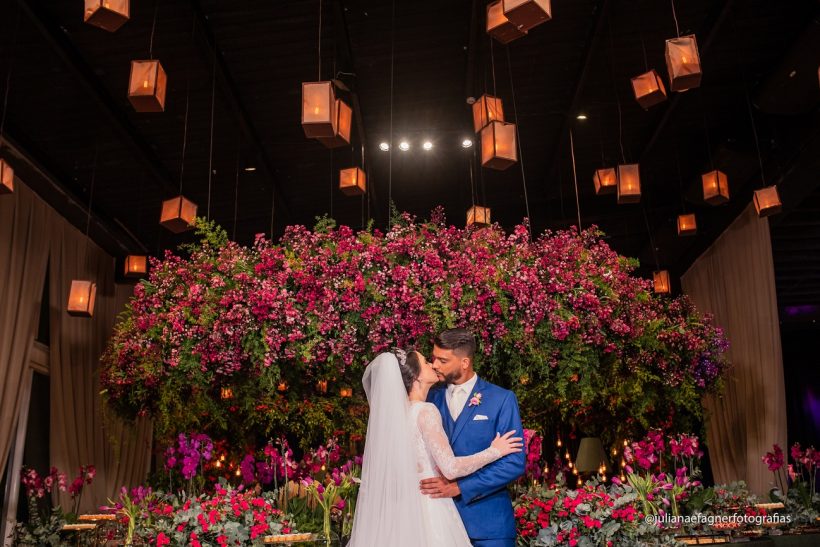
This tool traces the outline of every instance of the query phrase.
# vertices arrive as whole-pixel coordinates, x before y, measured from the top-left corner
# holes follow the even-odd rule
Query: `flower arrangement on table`
[[[277,244],[260,236],[250,248],[228,241],[224,231],[200,220],[201,243],[152,261],[150,277],[138,284],[103,357],[102,383],[109,404],[122,416],[152,415],[158,438],[170,439],[180,431],[199,430],[237,445],[257,442],[254,435],[269,436],[288,431],[306,448],[338,431],[361,436],[366,428],[367,407],[361,393],[337,395],[339,387],[358,386],[364,364],[386,348],[416,344],[427,350],[433,333],[447,327],[464,326],[476,331],[480,352],[477,368],[484,378],[515,389],[527,423],[597,424],[615,438],[629,437],[653,425],[686,431],[688,416],[701,414],[701,395],[718,390],[726,367],[723,333],[684,298],[655,297],[650,282],[631,276],[637,263],[612,251],[597,230],[548,232],[531,241],[526,224],[507,234],[497,226],[481,229],[447,226],[439,212],[427,223],[402,214],[387,233],[369,229],[357,232],[324,219],[312,230],[292,225]]]

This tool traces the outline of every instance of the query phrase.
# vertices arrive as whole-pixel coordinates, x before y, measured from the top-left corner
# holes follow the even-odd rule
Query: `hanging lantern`
[[[285,381],[280,381],[277,386],[277,390],[281,393],[283,393],[287,391],[289,386],[288,387],[288,383]]]
[[[124,275],[127,277],[139,277],[147,273],[147,256],[143,255],[128,255],[125,260],[124,269]]]
[[[695,34],[666,40],[666,59],[671,91],[685,91],[699,86],[701,78],[701,67]]]
[[[754,203],[758,216],[761,218],[773,215],[779,213],[782,209],[782,205],[776,185],[774,185],[758,190],[754,190]]]
[[[516,163],[517,158],[516,128],[515,124],[498,121],[493,121],[481,130],[480,136],[481,140],[481,159],[483,167],[499,170],[504,170]]]
[[[477,134],[492,121],[504,121],[503,106],[502,101],[500,98],[485,94],[483,94],[472,106],[474,129]]]
[[[223,400],[229,400],[233,398],[233,391],[231,387],[224,387],[220,388],[220,398]]]
[[[131,64],[128,98],[135,110],[142,113],[163,112],[165,108],[165,103],[167,84],[167,76],[162,66],[158,60],[134,60]]]
[[[593,179],[596,196],[597,195],[611,194],[616,192],[617,184],[617,177],[615,168],[603,168],[596,170]]]
[[[697,231],[697,225],[695,213],[689,214],[682,214],[677,217],[677,231],[679,236],[683,236],[696,235]]]
[[[719,170],[715,170],[702,175],[703,198],[705,202],[711,205],[718,205],[729,201],[729,189],[727,176]]]
[[[487,18],[486,29],[487,33],[500,42],[506,44],[527,34],[525,30],[520,29],[507,18],[504,13],[504,9],[502,0],[497,0],[487,5]]]
[[[669,272],[666,270],[662,270],[653,272],[654,293],[659,294],[671,294],[671,288]]]
[[[353,392],[352,388],[348,387],[344,387],[340,388],[340,397],[344,398],[348,398],[352,397],[352,392]]]
[[[334,138],[336,134],[337,117],[335,111],[336,103],[335,94],[332,82],[328,81],[321,81],[317,82],[302,82],[302,125],[306,136],[310,138]]]
[[[335,114],[336,118],[335,127],[335,136],[327,138],[321,137],[317,139],[324,145],[329,148],[334,148],[349,145],[351,140],[352,116],[352,109],[344,102],[337,98],[335,105]]]
[[[639,164],[626,164],[618,166],[617,195],[617,203],[620,204],[640,203],[641,194]]]
[[[85,0],[84,22],[103,29],[110,32],[115,32],[124,24],[129,20],[129,0]]]
[[[0,158],[0,195],[10,193],[12,193],[14,189],[14,172],[12,167],[4,160]]]
[[[489,226],[491,223],[491,208],[475,205],[468,210],[467,214],[466,225],[469,226],[474,225],[480,227]]]
[[[92,317],[94,309],[96,290],[96,283],[84,280],[72,280],[70,290],[66,312],[70,315],[80,317]]]
[[[160,224],[175,233],[181,233],[193,227],[196,217],[197,209],[197,205],[181,195],[164,201],[162,207]]]
[[[327,393],[328,385],[328,384],[327,380],[319,380],[318,382],[317,380],[316,388],[318,392],[323,394]]]
[[[640,106],[646,110],[655,105],[659,104],[667,99],[666,92],[663,82],[654,69],[631,79],[634,95]]]
[[[366,175],[364,171],[357,167],[352,167],[340,170],[340,179],[339,186],[341,191],[348,196],[354,196],[363,195],[366,190]]]
[[[503,13],[506,18],[520,30],[526,32],[534,27],[551,19],[551,0],[503,0]]]

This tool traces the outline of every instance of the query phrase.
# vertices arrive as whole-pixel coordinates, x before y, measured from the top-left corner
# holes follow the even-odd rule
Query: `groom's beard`
[[[446,386],[454,383],[460,379],[460,375],[457,371],[456,373],[446,374],[439,374],[440,383]]]

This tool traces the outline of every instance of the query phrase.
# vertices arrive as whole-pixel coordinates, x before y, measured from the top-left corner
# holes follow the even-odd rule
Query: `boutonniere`
[[[479,392],[475,392],[469,402],[468,406],[472,407],[473,406],[477,406],[481,404],[482,396],[483,395]]]

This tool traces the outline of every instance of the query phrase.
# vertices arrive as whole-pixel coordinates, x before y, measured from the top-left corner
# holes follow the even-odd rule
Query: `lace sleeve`
[[[431,405],[426,405],[419,411],[418,420],[418,426],[429,451],[442,474],[450,481],[470,474],[501,457],[500,451],[491,447],[470,456],[455,457],[442,425],[441,417],[437,409]]]

